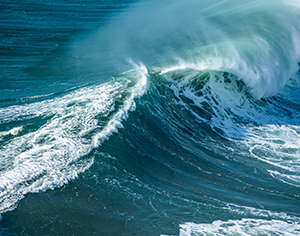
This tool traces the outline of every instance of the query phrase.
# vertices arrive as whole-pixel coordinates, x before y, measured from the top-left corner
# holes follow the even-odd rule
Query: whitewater
[[[197,235],[300,235],[300,70],[300,2],[296,0],[200,1],[191,0],[91,1],[54,1],[48,4],[30,0],[21,3],[5,0],[0,6],[2,14],[0,22],[0,205],[0,235]]]

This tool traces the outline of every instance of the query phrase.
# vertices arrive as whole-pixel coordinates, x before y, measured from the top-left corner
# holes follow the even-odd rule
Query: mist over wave
[[[299,19],[299,4],[294,1],[249,1],[242,3],[235,1],[189,1],[162,1],[138,3],[117,16],[115,21],[103,28],[88,38],[74,44],[75,54],[82,56],[95,67],[99,66],[106,68],[113,67],[117,64],[121,72],[127,66],[126,61],[130,59],[142,63],[151,69],[169,70],[173,68],[193,68],[199,70],[214,70],[230,72],[235,75],[247,85],[250,93],[257,98],[273,96],[284,86],[289,78],[297,72],[300,59],[300,48],[298,43],[300,38]]]

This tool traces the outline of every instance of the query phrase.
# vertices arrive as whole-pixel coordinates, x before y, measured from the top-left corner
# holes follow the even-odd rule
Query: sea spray
[[[299,17],[300,5],[290,1],[273,1],[269,0],[264,2],[253,0],[242,3],[234,1],[217,1],[201,2],[193,0],[185,1],[162,1],[138,3],[117,16],[115,21],[99,29],[99,31],[88,38],[74,43],[73,47],[75,55],[84,58],[90,63],[103,69],[114,68],[116,63],[121,71],[131,67],[127,62],[129,57],[134,61],[140,61],[150,69],[162,69],[170,67],[191,68],[201,70],[216,70],[229,72],[235,75],[247,85],[250,92],[256,98],[273,96],[285,85],[290,76],[297,72],[300,59],[300,48],[298,44],[300,37]],[[290,4],[294,4],[292,8]]]

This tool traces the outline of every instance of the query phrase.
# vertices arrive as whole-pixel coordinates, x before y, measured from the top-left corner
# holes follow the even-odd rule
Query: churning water
[[[0,69],[0,234],[5,236],[20,235],[300,235],[300,75],[299,71],[300,51],[300,3],[296,0],[200,1],[192,0],[90,1],[56,0],[48,3],[32,0],[20,2],[5,0],[0,3]]]

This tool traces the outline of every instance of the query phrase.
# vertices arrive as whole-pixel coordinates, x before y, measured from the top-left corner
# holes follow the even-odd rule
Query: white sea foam
[[[20,127],[15,127],[7,131],[4,131],[0,132],[0,141],[5,137],[10,135],[14,136],[18,135],[19,132],[21,132],[23,127],[22,126]]]
[[[247,95],[244,88],[238,88],[236,82],[236,78],[231,77],[232,83],[226,83],[223,72],[218,72],[214,71],[204,72],[192,70],[181,71],[169,72],[163,75],[166,79],[172,83],[171,88],[180,102],[179,103],[188,109],[202,122],[208,123],[209,125],[221,135],[227,138],[238,138],[245,137],[246,130],[243,124],[243,121],[254,121],[258,120],[261,122],[267,122],[270,118],[265,113],[261,113],[257,110],[259,107],[252,103],[252,102]],[[187,97],[195,103],[193,104],[203,109],[209,116],[209,120],[204,116],[194,113],[190,107],[182,101],[181,96]],[[203,83],[203,87],[200,91],[196,86],[192,85],[193,82],[199,83]],[[235,116],[244,119],[236,121]],[[205,78],[198,78],[202,74]],[[176,79],[177,77],[181,78],[180,80]],[[221,133],[216,130],[221,130]]]
[[[300,186],[300,157],[299,159],[300,149],[299,145],[300,141],[300,129],[298,126],[288,125],[262,125],[264,126],[249,127],[248,132],[248,136],[243,142],[245,146],[249,149],[251,156],[269,165],[268,170],[271,176],[275,178],[280,180],[285,183],[297,186]]]
[[[145,91],[147,78],[143,72],[133,71],[109,82],[79,89],[61,97],[24,105],[13,106],[0,109],[0,119],[3,124],[18,121],[27,124],[1,133],[1,137],[9,135],[8,140],[4,140],[0,149],[0,213],[13,208],[15,203],[27,193],[42,191],[60,186],[77,177],[82,172],[92,165],[94,159],[85,157],[94,148],[120,127],[122,120],[126,119],[129,110],[134,110],[134,99],[142,95]],[[40,121],[40,126],[36,125],[34,129],[26,131],[31,124],[31,118]],[[127,77],[137,80],[134,85],[129,85],[131,81]],[[116,107],[116,100],[121,101],[121,106]],[[23,129],[24,134],[18,134]]]
[[[134,89],[132,89],[130,97],[125,101],[123,109],[119,111],[114,115],[113,119],[111,119],[106,127],[101,132],[96,135],[95,134],[93,145],[95,147],[99,146],[103,140],[107,138],[110,133],[115,132],[118,127],[122,127],[121,121],[127,118],[128,116],[128,111],[133,110],[135,109],[136,105],[134,99],[139,97],[143,95],[146,91],[147,79],[146,75],[147,71],[146,67],[142,65],[143,64],[138,65],[132,62],[131,63],[135,69],[132,73],[138,73],[134,76],[138,76],[140,79],[140,83],[137,84]]]
[[[187,222],[180,225],[180,229],[179,236],[213,236],[229,236],[234,235],[238,236],[269,235],[300,235],[300,219],[295,216],[290,216],[283,212],[275,212],[263,209],[259,209],[251,207],[243,206],[236,205],[232,203],[225,203],[224,211],[229,211],[236,215],[240,215],[241,219],[223,221],[221,220],[216,220],[211,223],[199,223]]]
[[[292,236],[300,234],[300,224],[296,222],[287,222],[280,220],[274,220],[252,219],[242,219],[240,220],[236,220],[222,221],[218,220],[213,222],[210,224],[203,224],[187,223],[180,225],[180,236],[191,236],[195,235],[210,236],[237,235],[241,236],[260,235],[283,235]]]
[[[267,101],[258,101],[248,96],[243,86],[239,87],[235,78],[229,75],[225,75],[221,72],[210,71],[205,73],[197,70],[178,70],[172,71],[170,70],[164,74],[160,73],[171,83],[170,87],[177,98],[176,102],[183,106],[195,115],[199,121],[209,124],[218,134],[237,143],[241,149],[243,155],[255,158],[269,165],[267,170],[271,176],[285,183],[297,186],[300,186],[300,160],[299,156],[300,152],[300,130],[297,123],[300,117],[297,100],[293,98],[298,95],[289,85],[278,95],[284,97]],[[195,113],[190,105],[184,102],[182,96],[190,99],[198,107],[202,109],[203,114]],[[202,83],[201,89],[197,86]],[[225,82],[229,78],[231,82]],[[295,81],[291,81],[295,87]],[[293,106],[287,106],[290,102]]]

